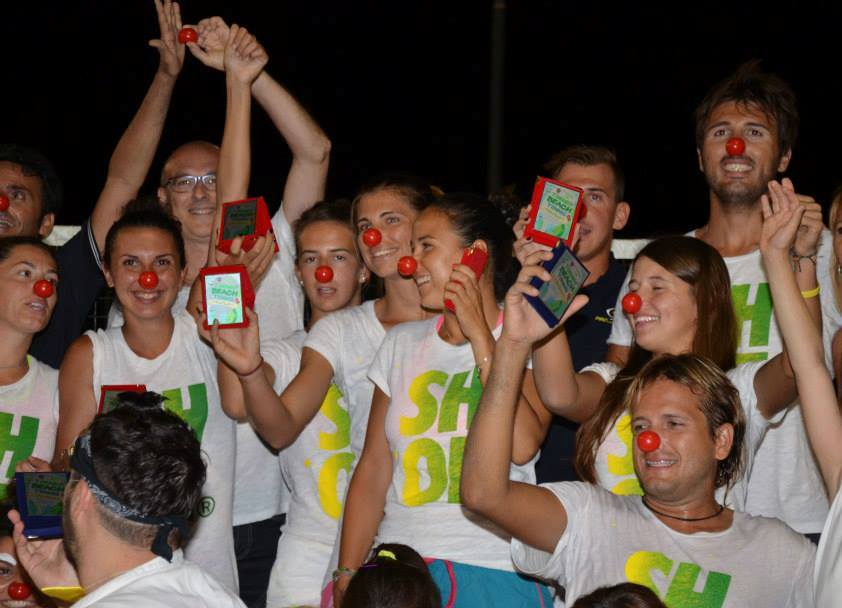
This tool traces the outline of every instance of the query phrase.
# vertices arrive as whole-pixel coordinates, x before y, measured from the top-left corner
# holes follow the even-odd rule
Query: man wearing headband
[[[38,587],[53,596],[80,608],[88,606],[209,607],[218,608],[243,607],[238,597],[194,564],[184,560],[181,548],[189,539],[189,525],[197,510],[206,473],[198,440],[185,422],[161,408],[163,397],[153,393],[120,395],[121,406],[96,418],[87,432],[77,439],[71,460],[71,479],[65,491],[63,519],[64,541],[28,541],[23,535],[23,524],[15,510],[9,516],[15,525],[14,536],[20,561]]]

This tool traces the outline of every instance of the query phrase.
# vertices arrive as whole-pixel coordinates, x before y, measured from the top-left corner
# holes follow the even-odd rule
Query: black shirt
[[[48,326],[35,337],[30,348],[30,354],[40,361],[55,368],[59,367],[66,351],[70,345],[84,330],[87,317],[95,301],[98,294],[105,284],[97,245],[89,221],[83,225],[81,230],[56,251],[59,277],[57,288],[57,303]]]
[[[612,255],[606,272],[594,283],[582,289],[580,293],[590,296],[588,304],[565,324],[565,329],[569,343],[575,369],[580,370],[590,364],[604,361],[608,346],[607,342],[612,324],[617,296],[626,276],[627,271],[623,264],[617,261]],[[538,483],[577,480],[573,464],[575,448],[575,435],[578,425],[554,415],[547,437],[542,447],[541,457],[536,464],[536,475]]]

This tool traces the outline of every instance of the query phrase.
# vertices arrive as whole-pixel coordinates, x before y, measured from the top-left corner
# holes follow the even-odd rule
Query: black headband
[[[161,516],[147,516],[125,505],[106,490],[103,483],[98,479],[93,466],[89,433],[76,439],[70,465],[86,481],[92,493],[103,507],[120,517],[138,523],[158,526],[158,530],[151,547],[152,552],[170,562],[172,561],[172,550],[168,542],[170,532],[177,528],[185,541],[189,536],[188,523],[185,517],[179,515]]]

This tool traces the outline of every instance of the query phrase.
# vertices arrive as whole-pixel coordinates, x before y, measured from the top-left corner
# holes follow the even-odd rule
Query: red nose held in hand
[[[42,298],[49,298],[54,292],[54,288],[53,283],[47,280],[42,279],[37,281],[36,281],[33,287],[33,290],[36,295]]]
[[[739,156],[743,154],[745,150],[745,143],[743,139],[736,137],[729,139],[726,143],[726,151],[729,156]]]
[[[417,262],[415,258],[411,256],[405,256],[400,258],[398,262],[398,271],[401,276],[406,277],[411,277],[415,272],[417,268]]]
[[[178,35],[178,39],[181,44],[185,44],[189,42],[198,42],[198,32],[194,29],[189,27],[185,27],[180,30]]]
[[[138,281],[141,287],[145,289],[153,289],[157,286],[158,282],[158,277],[156,273],[149,271],[144,271],[139,277]]]
[[[321,283],[325,283],[330,282],[333,278],[333,272],[331,266],[318,266],[315,271],[315,277],[317,281]]]
[[[661,442],[659,435],[653,431],[648,431],[648,430],[639,434],[637,438],[637,443],[640,450],[646,453],[649,453],[657,450]]]
[[[10,598],[16,600],[24,600],[31,596],[31,589],[26,583],[19,581],[14,581],[9,584],[7,591]]]
[[[5,211],[9,208],[10,204],[8,197],[4,195],[0,195],[0,212]]]
[[[631,292],[623,296],[622,303],[623,310],[627,313],[633,314],[637,313],[642,307],[642,298],[637,293]]]
[[[365,245],[369,247],[373,247],[377,245],[381,242],[382,238],[382,234],[378,229],[374,228],[369,228],[363,232],[362,239]]]

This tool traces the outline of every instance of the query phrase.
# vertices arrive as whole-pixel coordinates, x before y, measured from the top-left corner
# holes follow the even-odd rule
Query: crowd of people
[[[372,178],[348,199],[324,200],[331,142],[304,108],[265,69],[269,56],[247,29],[212,16],[199,22],[185,45],[178,3],[155,0],[160,27],[158,71],[110,160],[103,189],[88,221],[60,248],[44,245],[62,205],[61,180],[41,153],[12,143],[0,146],[0,479],[0,496],[9,525],[0,525],[0,606],[429,607],[645,606],[652,607],[838,606],[842,587],[842,413],[842,194],[833,201],[825,228],[821,205],[783,176],[792,158],[799,123],[794,92],[782,79],[749,62],[711,88],[695,112],[698,162],[710,190],[706,225],[649,241],[627,266],[612,255],[612,239],[633,213],[624,195],[626,179],[615,152],[595,144],[561,149],[543,169],[547,176],[582,189],[584,206],[572,247],[590,275],[558,325],[551,328],[529,303],[553,251],[524,235],[530,211],[508,196],[448,192],[412,174],[385,174]],[[249,198],[252,99],[266,112],[293,154],[270,230],[247,246],[241,236],[220,248],[222,204]],[[158,150],[174,86],[187,54],[225,75],[227,105],[222,142],[187,141],[166,157],[156,193],[140,193]],[[29,538],[13,489],[15,473],[70,472],[63,499],[63,538]],[[242,263],[256,292],[244,326],[208,324],[200,292],[202,270]],[[106,286],[115,294],[107,328],[91,328],[87,320],[94,301]],[[119,392],[115,407],[102,411],[103,387],[143,386],[141,392]],[[461,259],[467,248],[484,252],[488,261],[479,275]],[[626,294],[637,294],[639,307],[622,307]]]

